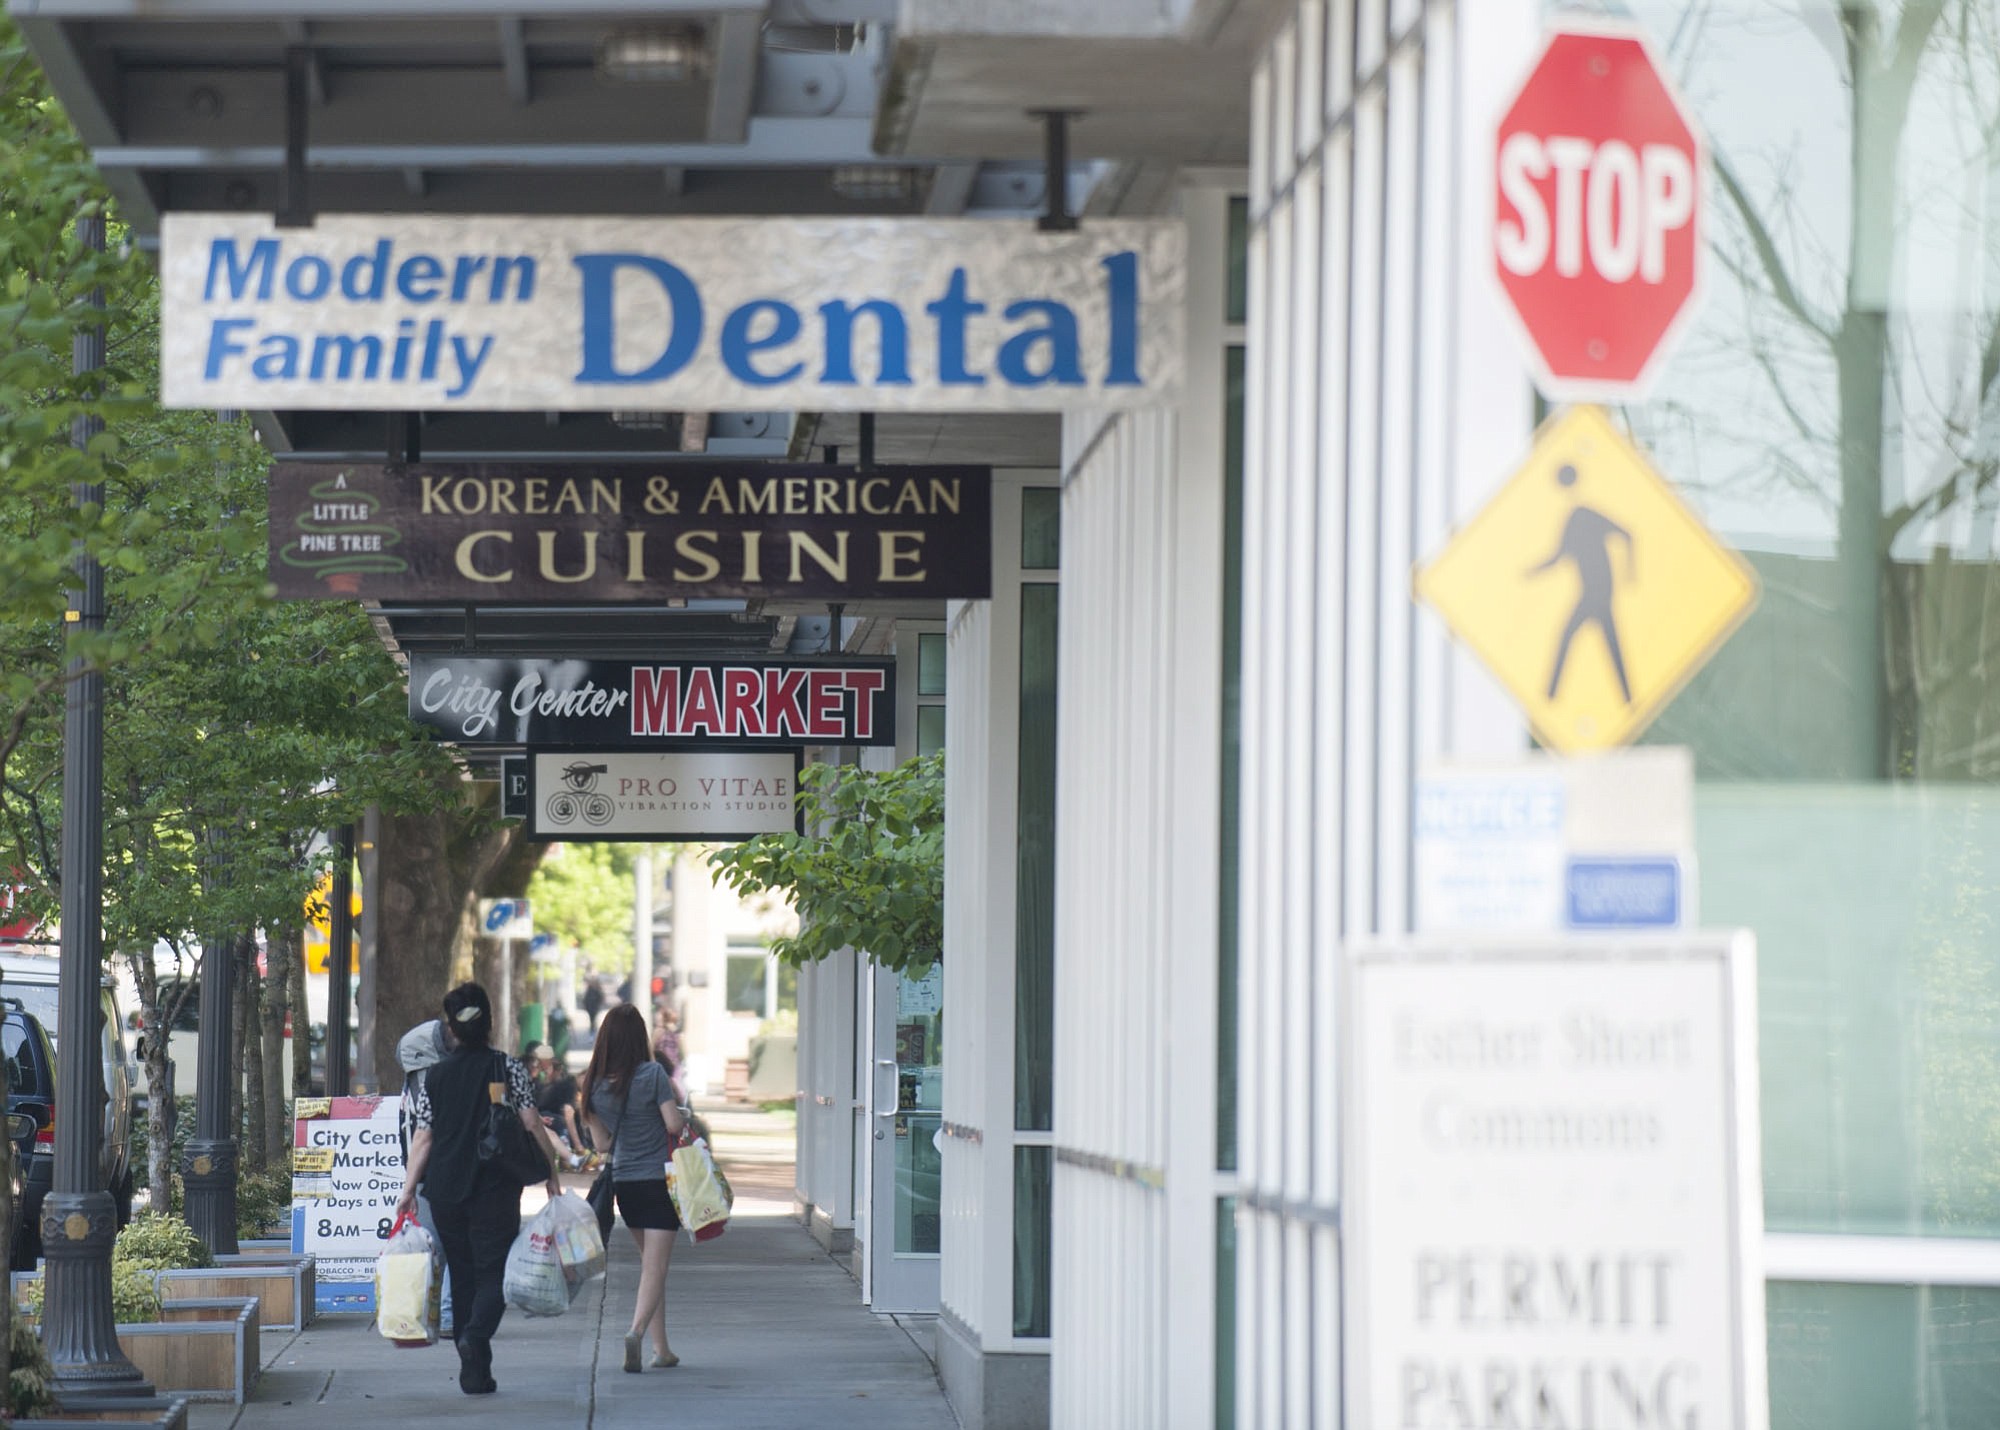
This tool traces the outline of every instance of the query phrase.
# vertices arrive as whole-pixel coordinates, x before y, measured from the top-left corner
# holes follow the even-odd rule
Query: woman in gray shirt
[[[674,1238],[680,1224],[665,1183],[665,1166],[685,1122],[666,1072],[653,1061],[646,1023],[636,1007],[628,1003],[613,1008],[604,1015],[584,1084],[584,1104],[596,1146],[612,1148],[612,1175],[617,1206],[642,1255],[641,1276],[630,1330],[624,1339],[624,1371],[641,1372],[642,1340],[650,1328],[654,1367],[676,1366],[679,1358],[670,1350],[665,1327],[664,1289]]]

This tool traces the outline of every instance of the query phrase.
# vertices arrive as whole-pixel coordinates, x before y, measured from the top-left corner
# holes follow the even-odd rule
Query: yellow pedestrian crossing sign
[[[1544,424],[1524,465],[1416,577],[1416,592],[1484,662],[1519,703],[1541,743],[1560,753],[1620,746],[1636,738],[1750,612],[1759,594],[1755,575],[1740,556],[1717,539],[1597,406],[1578,406]]]

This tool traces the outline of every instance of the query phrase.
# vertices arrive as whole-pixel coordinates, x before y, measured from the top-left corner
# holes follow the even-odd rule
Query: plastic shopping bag
[[[557,1316],[567,1310],[573,1294],[556,1251],[556,1230],[546,1206],[523,1225],[509,1252],[504,1270],[503,1289],[506,1302],[532,1316]]]
[[[544,1213],[550,1220],[554,1236],[554,1248],[573,1299],[587,1281],[604,1273],[606,1266],[606,1251],[594,1211],[582,1198],[568,1192],[548,1205]]]
[[[431,1237],[407,1213],[396,1222],[385,1247],[376,1262],[377,1325],[380,1333],[400,1347],[417,1347],[433,1344],[429,1313],[433,1265]]]
[[[677,1148],[665,1167],[669,1192],[682,1225],[698,1243],[720,1236],[725,1229],[732,1202],[731,1190],[716,1165],[705,1140],[697,1138]]]

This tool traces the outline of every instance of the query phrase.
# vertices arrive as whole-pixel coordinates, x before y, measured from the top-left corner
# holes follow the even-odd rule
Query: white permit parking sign
[[[320,1314],[374,1314],[374,1267],[391,1224],[405,1175],[399,1127],[400,1097],[301,1098],[295,1108],[292,1251],[315,1256],[316,1308]]]
[[[1540,1425],[1766,1430],[1767,1407],[1753,939],[1739,934],[1398,942],[1349,951],[1343,995],[1342,1228],[1346,1424],[1361,1430],[1435,1430]]]

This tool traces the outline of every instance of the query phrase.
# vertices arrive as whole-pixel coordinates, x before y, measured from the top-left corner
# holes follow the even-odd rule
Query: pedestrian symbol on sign
[[[1628,580],[1637,580],[1636,554],[1631,534],[1616,522],[1580,501],[1568,515],[1558,547],[1549,558],[1528,571],[1531,576],[1548,572],[1566,561],[1574,564],[1580,587],[1576,606],[1559,639],[1547,697],[1556,699],[1573,640],[1585,624],[1596,625],[1603,636],[1625,704],[1630,705],[1632,696],[1618,633],[1614,603],[1616,584],[1609,549],[1614,539],[1623,541]],[[1567,463],[1558,470],[1556,481],[1565,489],[1574,488],[1579,480],[1576,467]]]
[[[1634,740],[1754,607],[1758,584],[1748,565],[1713,536],[1600,408],[1587,405],[1564,412],[1544,426],[1524,464],[1416,576],[1416,591],[1480,657],[1520,706],[1543,745],[1562,752],[1610,748]]]

